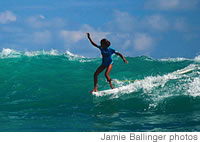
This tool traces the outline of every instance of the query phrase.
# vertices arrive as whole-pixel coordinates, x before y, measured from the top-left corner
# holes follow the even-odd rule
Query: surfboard
[[[133,82],[138,80],[119,80],[117,81],[126,82]]]
[[[137,80],[122,80],[112,79],[113,81],[126,82],[135,82],[140,80],[135,79]]]
[[[127,90],[127,88],[131,87],[128,85],[124,86],[123,86],[112,89],[105,90],[94,92],[92,92],[92,95],[99,96],[103,96],[111,94],[115,94],[119,92],[126,92]],[[134,81],[135,82],[140,80],[117,80],[120,81],[124,81],[122,82],[129,81]]]
[[[99,96],[104,96],[110,94],[114,94],[118,92],[120,91],[118,90],[121,90],[125,87],[122,87],[124,86],[120,87],[112,89],[104,90],[96,92],[92,92],[92,95]]]

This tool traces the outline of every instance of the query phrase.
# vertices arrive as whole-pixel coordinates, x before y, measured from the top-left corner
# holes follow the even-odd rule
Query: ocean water
[[[101,58],[87,58],[73,54],[68,51],[64,54],[59,54],[56,50],[46,51],[20,52],[10,49],[3,49],[0,54],[0,131],[11,132],[41,132],[45,131],[50,132],[99,132],[103,131],[110,132],[118,131],[122,132],[126,131],[139,132],[151,131],[160,132],[172,132],[177,131],[181,132],[190,131],[200,131],[200,55],[192,59],[179,58],[159,59],[154,59],[146,56],[132,57],[126,57],[129,63],[125,64],[119,57],[114,56],[114,64],[110,75],[113,80],[114,87],[121,88],[120,90],[107,93],[97,93],[95,96],[89,93],[93,88],[93,74],[98,66],[101,64]],[[98,91],[109,89],[109,84],[107,83],[103,73],[99,76]],[[130,81],[138,79],[136,82]],[[182,73],[187,70],[189,72]]]

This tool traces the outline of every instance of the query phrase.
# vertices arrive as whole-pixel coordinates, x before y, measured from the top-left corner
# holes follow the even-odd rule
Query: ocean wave
[[[7,48],[7,49],[4,48],[3,48],[1,53],[0,51],[0,58],[14,58],[21,57],[21,53],[16,51],[12,49]]]
[[[93,60],[90,58],[86,58],[86,57],[74,54],[67,50],[64,55],[65,56],[71,61],[75,61],[84,62],[90,62]]]
[[[179,58],[171,58],[163,59],[159,59],[159,61],[165,61],[174,62],[187,61],[192,59],[183,58],[177,57]]]
[[[5,58],[18,58],[24,56],[32,57],[35,56],[45,55],[56,56],[60,55],[57,50],[52,49],[49,51],[42,50],[40,51],[30,51],[20,52],[13,49],[5,48],[4,47],[0,53],[0,58],[4,59]]]
[[[21,54],[23,54],[23,55],[31,57],[34,56],[47,55],[56,56],[60,55],[58,51],[54,49],[49,50],[51,51],[44,51],[46,50],[39,51],[35,51],[29,52],[31,51],[27,51]]]
[[[197,56],[193,58],[195,59],[181,58],[183,57],[172,58],[162,59],[158,59],[158,61],[172,62],[178,62],[187,61],[191,61],[200,62],[200,55]]]
[[[115,64],[109,76],[113,79],[113,85],[117,88],[108,91],[109,85],[102,72],[98,77],[98,90],[105,90],[104,93],[100,91],[93,95],[89,93],[93,88],[93,75],[96,69],[101,62],[101,58],[88,58],[68,52],[61,54],[55,50],[47,51],[32,51],[21,52],[10,49],[3,49],[0,53],[0,82],[0,99],[1,103],[0,108],[2,125],[6,126],[9,131],[11,125],[16,127],[16,122],[20,122],[14,131],[19,130],[21,131],[42,130],[47,126],[48,130],[52,130],[52,127],[60,128],[65,131],[69,128],[61,126],[68,126],[69,120],[76,120],[72,122],[78,122],[71,130],[84,130],[86,125],[79,129],[80,125],[86,122],[89,129],[93,123],[93,127],[89,130],[107,130],[111,131],[111,129],[96,129],[96,126],[112,126],[114,131],[119,130],[125,126],[133,126],[129,130],[135,130],[139,126],[141,131],[147,130],[152,130],[155,128],[172,131],[176,125],[177,131],[181,127],[185,129],[185,126],[191,130],[198,130],[200,129],[192,129],[199,123],[200,101],[200,64],[198,63],[199,57],[197,56],[194,60],[188,61],[160,61],[143,56],[141,57],[127,57],[129,64],[124,64],[120,58],[114,58]],[[30,126],[37,126],[33,128],[28,126],[30,120],[36,121]],[[49,126],[49,122],[60,122],[58,123],[52,123]],[[23,126],[20,123],[26,121]],[[187,122],[184,126],[182,122]],[[41,127],[41,125],[39,125],[47,123]],[[7,124],[7,119],[10,125]],[[162,129],[168,127],[168,129]]]
[[[3,48],[1,52],[0,53],[0,57],[1,59],[6,58],[18,58],[23,56],[27,56],[29,57],[45,55],[52,56],[63,56],[63,55],[68,58],[70,59],[68,60],[75,61],[85,62],[89,62],[94,58],[88,58],[80,55],[74,54],[66,49],[65,53],[60,53],[56,50],[55,49],[51,49],[50,51],[41,50],[37,51],[17,51],[13,49],[7,48]],[[200,55],[197,56],[193,58],[195,59],[189,59],[180,57],[176,58],[158,59],[158,61],[170,62],[174,62],[191,61],[200,62]],[[155,61],[157,60],[147,56],[138,56],[136,57],[129,57],[132,58],[147,61]]]
[[[194,59],[196,62],[200,62],[200,55],[199,55],[194,58]]]
[[[187,91],[189,94],[195,97],[200,96],[200,78],[199,77],[195,77],[191,82],[190,84],[189,82],[189,87]]]
[[[111,93],[112,93],[116,95],[118,94],[122,94],[126,93],[129,94],[139,89],[143,88],[144,93],[149,91],[153,89],[152,88],[159,86],[163,87],[166,83],[169,80],[173,80],[181,78],[186,76],[185,73],[191,72],[197,70],[195,71],[199,70],[199,65],[193,64],[190,65],[182,69],[180,69],[162,76],[158,75],[159,76],[148,76],[141,80],[137,80],[133,83],[132,84],[131,81],[126,80],[130,83],[126,86],[123,86],[123,82],[126,81],[125,79],[124,81],[122,81],[115,79],[113,80],[116,86],[117,85],[118,87],[122,87],[118,90],[113,91],[109,91],[108,93],[106,91],[101,93],[96,93],[98,97],[99,96],[103,96],[108,94]]]
[[[100,96],[100,100],[96,102],[103,101],[117,99],[125,100],[133,98],[141,98],[149,103],[148,108],[149,109],[155,109],[159,107],[160,107],[160,103],[170,98],[183,96],[198,97],[200,96],[200,86],[199,88],[200,80],[199,76],[200,66],[197,64],[191,64],[186,67],[167,74],[160,76],[162,75],[152,76],[148,76],[143,79],[139,80],[134,81],[136,82],[129,81],[127,80],[128,84],[124,86],[124,81],[122,81],[115,79],[113,83],[117,88],[93,93],[97,98],[97,100]]]
[[[43,56],[41,55],[48,56],[64,56],[66,57],[71,61],[87,62],[91,62],[92,60],[92,58],[86,58],[86,57],[74,54],[67,50],[64,54],[59,53],[57,50],[53,49],[52,49],[49,51],[42,50],[40,51],[30,51],[20,52],[13,49],[5,48],[4,47],[0,53],[0,59],[11,58],[17,58],[24,57],[24,56],[28,57]]]

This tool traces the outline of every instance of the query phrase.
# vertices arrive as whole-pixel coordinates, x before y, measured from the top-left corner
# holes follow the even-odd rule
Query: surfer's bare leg
[[[95,73],[94,74],[94,89],[90,92],[97,92],[97,87],[98,79],[98,75],[107,67],[105,67],[102,65],[100,65],[97,69]]]
[[[107,68],[106,73],[105,71],[105,76],[110,85],[111,88],[113,89],[114,88],[112,84],[111,79],[109,75],[109,74],[111,70],[113,65],[111,63]]]

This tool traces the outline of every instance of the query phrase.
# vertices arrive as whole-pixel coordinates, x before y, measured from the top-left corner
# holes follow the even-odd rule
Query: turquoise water
[[[27,52],[19,52],[9,49],[4,49],[0,54],[0,122],[0,131],[26,132],[39,131],[78,132],[87,131],[85,132],[98,131],[156,131],[200,131],[200,57],[198,56],[193,59],[178,58],[168,59],[154,59],[145,56],[135,57],[127,57],[129,64],[125,64],[121,59],[116,56],[114,58],[114,65],[110,75],[113,80],[114,86],[121,88],[118,91],[93,95],[89,93],[93,88],[93,74],[98,66],[101,64],[101,58],[87,58],[67,52],[64,54],[59,54],[54,50],[47,52],[43,51]],[[98,90],[105,90],[110,88],[104,76],[103,72],[99,77]],[[136,79],[139,81],[134,82],[128,81]],[[183,71],[189,71],[183,74]]]

